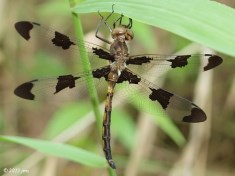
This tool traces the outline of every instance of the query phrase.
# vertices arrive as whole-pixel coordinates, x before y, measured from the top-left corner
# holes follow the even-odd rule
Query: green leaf
[[[103,0],[90,0],[80,4],[72,9],[76,13],[89,13],[93,12],[97,13],[98,11],[103,12],[110,12],[112,8],[112,4],[115,4],[114,9],[116,13],[119,13],[131,18],[134,20],[158,27],[176,34],[195,42],[199,43],[216,50],[230,55],[235,56],[235,25],[234,21],[235,17],[235,13],[234,9],[214,1],[196,1],[180,0],[182,1],[169,0],[165,1],[161,0],[150,0],[146,1],[140,0],[121,0],[117,1]]]
[[[103,167],[107,166],[106,160],[102,157],[95,154],[79,148],[64,144],[61,143],[51,142],[43,140],[27,138],[23,137],[5,136],[0,136],[0,140],[3,141],[11,142],[16,143],[32,148],[41,152],[47,154],[59,157],[73,161],[74,161],[87,166],[98,167]]]

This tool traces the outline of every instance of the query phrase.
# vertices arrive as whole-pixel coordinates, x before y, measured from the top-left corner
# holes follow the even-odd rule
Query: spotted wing
[[[59,94],[63,91],[63,92],[74,90],[74,88],[79,88],[77,87],[85,86],[86,85],[81,83],[86,80],[86,77],[91,76],[96,79],[105,78],[106,81],[107,79],[108,73],[110,72],[110,68],[109,66],[105,66],[98,69],[93,70],[93,71],[81,74],[74,75],[68,74],[70,75],[64,75],[56,77],[58,78],[53,78],[35,79],[24,83],[20,85],[14,90],[14,94],[21,98],[31,100],[36,100],[41,98],[41,96],[45,95],[49,97]]]
[[[142,68],[148,67],[148,69],[152,66],[158,65],[160,66],[159,70],[164,70],[169,69],[180,68],[185,67],[191,64],[195,64],[200,62],[200,58],[204,58],[203,59],[205,65],[203,67],[203,71],[206,71],[214,68],[221,64],[224,60],[222,58],[216,55],[210,54],[204,54],[184,55],[157,55],[151,54],[153,55],[142,55],[130,56],[130,58],[127,62],[127,65],[139,66],[140,65],[144,67]]]
[[[127,68],[125,71],[123,71],[119,81],[121,84],[124,80],[128,82],[130,86],[128,87],[138,87],[143,88],[144,92],[146,96],[150,101],[150,103],[154,102],[161,106],[172,118],[177,120],[180,121],[192,123],[201,122],[206,120],[206,115],[204,111],[202,109],[192,102],[188,100],[177,95],[167,91],[157,86],[143,78],[139,76]],[[131,89],[130,92],[132,91]]]
[[[38,23],[27,21],[22,21],[15,23],[15,28],[20,35],[26,40],[31,40],[32,36],[31,36],[33,31],[36,31],[48,40],[49,44],[61,50],[77,50],[78,53],[78,46],[80,47],[80,51],[87,52],[98,57],[99,58],[106,60],[112,61],[115,59],[109,53],[109,51],[102,47],[92,43],[83,41],[81,40],[74,40],[68,36],[57,31],[55,31],[45,27]]]

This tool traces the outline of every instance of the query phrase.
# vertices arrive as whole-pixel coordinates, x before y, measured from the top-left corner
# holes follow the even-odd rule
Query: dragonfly
[[[88,53],[92,56],[91,60],[95,59],[108,61],[108,64],[98,68],[94,69],[87,73],[83,74],[74,74],[63,75],[49,79],[54,79],[54,85],[47,85],[43,79],[35,79],[24,83],[18,86],[14,91],[15,95],[24,99],[30,100],[34,100],[38,97],[36,89],[43,91],[43,87],[51,86],[53,90],[52,96],[55,96],[65,89],[75,89],[81,82],[80,80],[88,75],[95,79],[104,79],[107,84],[107,93],[103,118],[102,135],[102,141],[104,154],[108,163],[111,168],[116,169],[116,165],[112,157],[110,140],[111,136],[110,129],[111,121],[112,103],[114,92],[116,85],[126,83],[129,85],[141,86],[145,88],[149,101],[155,103],[166,111],[169,109],[177,110],[178,109],[184,113],[172,115],[180,121],[191,123],[203,122],[207,119],[205,112],[198,106],[192,102],[182,97],[163,89],[160,87],[145,79],[131,69],[131,66],[141,67],[154,65],[158,65],[160,69],[159,73],[167,69],[179,69],[186,67],[192,63],[198,63],[201,61],[197,58],[202,58],[206,61],[203,67],[203,71],[211,70],[221,64],[223,60],[220,56],[212,54],[182,55],[170,55],[148,54],[130,55],[128,49],[127,42],[131,41],[134,37],[134,34],[132,30],[133,22],[131,18],[124,17],[129,21],[124,23],[123,21],[124,15],[120,15],[110,26],[107,22],[114,13],[113,7],[112,11],[105,17],[98,12],[101,18],[96,29],[95,36],[102,41],[109,44],[110,48],[108,49],[89,42],[78,40],[74,40],[61,32],[55,31],[45,27],[38,23],[29,21],[22,21],[15,23],[15,29],[24,39],[28,41],[32,39],[31,31],[40,31],[46,36],[49,43],[54,47],[64,51],[73,49],[78,51],[78,46],[82,46],[86,49],[83,51]],[[105,25],[110,32],[112,37],[112,41],[107,40],[99,35],[100,27]]]

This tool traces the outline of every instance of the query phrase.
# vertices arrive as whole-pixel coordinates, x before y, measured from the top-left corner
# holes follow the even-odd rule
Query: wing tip
[[[39,26],[40,24],[34,22],[26,21],[20,21],[15,23],[15,28],[20,35],[26,40],[28,40],[32,37],[30,37],[30,32],[33,28],[34,25],[38,25]]]
[[[207,119],[206,115],[204,111],[198,107],[193,107],[191,111],[191,114],[182,118],[184,119],[181,121],[185,122],[192,123],[197,123],[205,121]]]
[[[220,56],[211,54],[208,54],[204,55],[209,57],[208,60],[208,64],[204,67],[204,71],[206,71],[214,68],[221,64],[223,61],[223,60]]]
[[[15,95],[24,99],[30,100],[34,100],[35,98],[34,94],[31,93],[31,91],[34,85],[33,82],[38,80],[32,80],[34,81],[27,82],[20,85],[14,90],[14,93]]]

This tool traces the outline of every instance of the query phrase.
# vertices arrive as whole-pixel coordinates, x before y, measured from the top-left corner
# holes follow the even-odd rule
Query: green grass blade
[[[101,135],[102,120],[102,117],[100,112],[99,109],[99,102],[93,79],[94,78],[90,75],[89,74],[86,78],[87,85],[89,94],[91,99],[92,105],[95,115],[97,123],[98,128]],[[75,14],[73,14],[73,20],[75,28],[76,38],[80,40],[83,40],[83,31],[81,26],[81,22],[79,16]],[[83,52],[85,49],[81,44],[79,47],[79,48],[81,51],[80,53],[82,61],[83,68],[85,72],[90,71],[91,69],[91,67],[87,53]]]
[[[97,167],[101,168],[107,166],[107,164],[106,160],[102,157],[93,153],[87,151],[83,149],[60,143],[53,142],[42,140],[22,137],[4,136],[0,136],[0,140],[3,142],[11,142],[23,145],[34,149],[40,152],[54,156],[55,156],[67,159],[73,161],[77,162],[84,165],[93,167]]]
[[[214,1],[193,1],[183,0],[179,1],[171,0],[166,1],[160,0],[150,0],[146,1],[138,0],[121,0],[117,1],[101,0],[93,0],[84,2],[73,8],[74,13],[88,13],[100,11],[101,12],[110,12],[113,3],[115,4],[114,9],[116,13],[122,13],[126,16],[138,21],[161,28],[181,36],[195,42],[199,43],[216,50],[235,57],[235,25],[234,21],[235,17],[235,10],[227,6]]]

